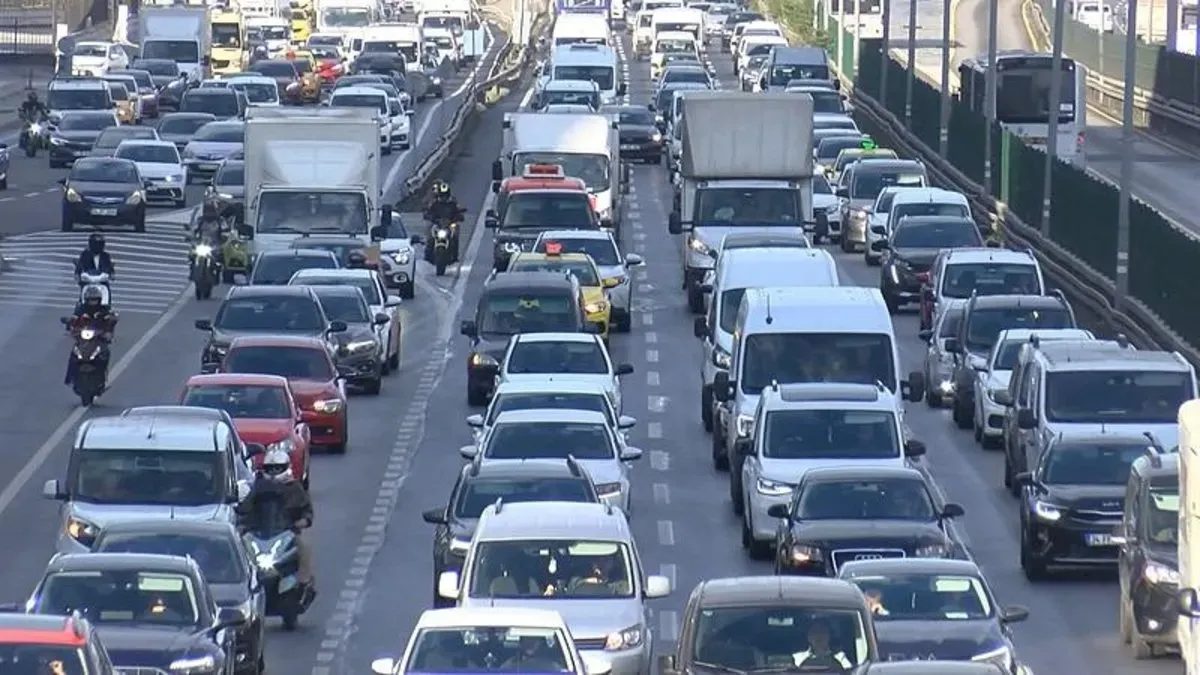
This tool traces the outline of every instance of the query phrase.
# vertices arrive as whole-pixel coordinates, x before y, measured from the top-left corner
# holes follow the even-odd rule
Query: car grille
[[[607,640],[606,638],[593,638],[591,639],[576,639],[575,644],[579,650],[604,650]]]
[[[1120,521],[1124,514],[1120,511],[1112,512],[1108,511],[1092,510],[1072,510],[1070,513],[1074,519],[1081,521]]]
[[[833,551],[832,556],[835,572],[844,563],[862,560],[870,560],[904,558],[906,554],[902,549],[843,549]]]
[[[166,671],[158,668],[141,666],[143,667],[124,667],[118,666],[114,668],[119,675],[170,675]]]

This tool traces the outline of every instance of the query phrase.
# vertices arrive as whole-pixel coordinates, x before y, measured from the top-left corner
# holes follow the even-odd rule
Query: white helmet
[[[272,449],[265,454],[262,461],[261,468],[262,474],[267,478],[279,482],[288,482],[292,480],[291,463],[289,454],[285,451],[281,449]]]

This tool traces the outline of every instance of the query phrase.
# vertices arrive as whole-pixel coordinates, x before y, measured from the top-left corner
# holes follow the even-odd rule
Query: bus
[[[1035,148],[1046,151],[1049,128],[1053,58],[1051,54],[1025,51],[1000,51],[996,59],[997,81],[994,117],[1004,128]],[[1086,72],[1083,66],[1065,55],[1061,60],[1061,91],[1059,103],[1056,153],[1059,159],[1068,162],[1080,162],[1084,159],[1086,118]],[[973,110],[986,115],[988,58],[984,55],[964,60],[959,66],[960,100]]]
[[[845,0],[845,6],[844,11],[845,15],[844,28],[851,35],[858,35],[859,39],[883,38],[883,0],[856,0],[859,4],[856,23],[856,11],[855,0]],[[827,0],[826,4],[831,18],[838,19],[843,0]]]

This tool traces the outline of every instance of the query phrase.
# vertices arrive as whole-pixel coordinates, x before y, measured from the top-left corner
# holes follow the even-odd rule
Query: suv
[[[461,569],[475,529],[484,509],[502,499],[508,503],[562,501],[600,504],[600,498],[590,477],[575,459],[569,457],[565,460],[534,459],[511,462],[488,462],[474,461],[463,467],[451,491],[447,506],[423,512],[423,521],[436,526],[433,543],[434,575],[435,582],[442,572]],[[437,595],[435,587],[433,602],[435,607],[451,604]]]
[[[982,295],[1045,294],[1046,286],[1040,266],[1032,252],[983,247],[945,249],[938,254],[928,272],[928,278],[921,291],[920,308],[920,330],[929,329],[937,314],[949,301],[965,301],[975,294]]]
[[[238,286],[231,289],[212,320],[200,319],[195,321],[196,329],[208,332],[209,336],[201,354],[201,371],[207,373],[216,372],[235,338],[243,336],[282,335],[321,338],[334,354],[339,346],[335,334],[347,331],[346,323],[329,319],[314,289],[307,286]],[[323,252],[331,258],[332,254]]]
[[[752,421],[750,442],[736,444],[737,455],[730,469],[730,496],[734,512],[743,518],[743,544],[752,551],[752,557],[761,557],[760,551],[769,551],[778,529],[778,520],[767,513],[776,504],[789,505],[794,490],[808,470],[829,467],[905,467],[907,459],[924,454],[925,447],[917,441],[906,441],[903,422],[893,395],[881,385],[831,383],[783,384],[774,383],[762,390]]]
[[[248,496],[251,486],[237,479],[239,462],[243,464],[236,435],[223,421],[167,415],[91,418],[80,426],[70,453],[66,480],[50,479],[43,485],[43,497],[63,502],[57,547],[60,553],[87,552],[100,529],[112,522],[129,519],[143,520],[152,518],[236,521],[233,506]]]
[[[1152,658],[1158,646],[1176,647],[1176,591],[1179,584],[1177,545],[1179,506],[1179,456],[1151,442],[1144,455],[1133,462],[1125,489],[1123,519],[1112,539],[1118,550],[1118,573],[1120,585],[1119,627],[1123,639],[1129,639],[1136,659]]]
[[[858,672],[856,666],[880,659],[871,612],[861,591],[853,583],[838,579],[790,576],[742,576],[701,581],[691,593],[679,623],[684,628],[674,650],[658,657],[658,672],[662,675],[683,675],[694,672],[697,665],[727,672],[742,672],[755,656],[749,645],[767,644],[772,652],[763,654],[768,663],[784,663],[794,672],[806,670],[794,665],[796,645],[808,645],[808,632],[815,622],[823,622],[828,632],[831,650],[844,656],[850,666],[811,672]],[[761,640],[767,632],[773,639]]]
[[[671,592],[671,582],[664,576],[645,574],[631,528],[624,514],[610,505],[558,502],[505,504],[502,499],[482,512],[461,573],[448,571],[438,578],[438,595],[468,608],[495,606],[554,610],[563,616],[581,653],[601,653],[612,659],[614,675],[634,675],[651,672],[653,639],[646,599],[664,598]]]
[[[0,652],[7,656],[5,663],[23,663],[27,657],[37,656],[48,661],[57,661],[78,667],[82,663],[83,671],[89,675],[115,675],[116,671],[96,631],[90,622],[77,613],[67,616],[53,616],[12,613],[0,613]]]
[[[977,371],[987,368],[986,358],[1002,330],[1013,328],[1048,329],[1077,328],[1074,311],[1059,290],[1052,295],[1043,296],[1029,295],[996,295],[986,296],[973,293],[964,307],[964,315],[957,337],[946,340],[945,348],[954,358],[952,416],[959,429],[971,429],[974,406],[974,385]]]
[[[168,416],[189,419],[200,419],[217,421],[225,425],[233,435],[237,450],[234,456],[242,460],[234,462],[235,479],[252,486],[256,478],[253,468],[254,456],[251,446],[246,443],[236,431],[237,427],[232,417],[227,411],[219,409],[186,405],[158,405],[156,406],[140,406],[125,409],[121,414],[122,417],[145,417]]]
[[[474,318],[462,321],[459,332],[470,339],[470,349],[467,364],[467,396],[469,406],[484,406],[494,389],[496,376],[512,335],[529,332],[591,332],[595,330],[587,321],[585,310],[580,302],[581,294],[578,282],[571,273],[537,272],[518,272],[500,273],[493,271],[484,284],[477,303]]]
[[[522,251],[529,251],[542,231],[550,229],[573,229],[600,230],[602,225],[592,205],[592,197],[582,179],[566,176],[559,165],[533,165],[526,167],[521,176],[504,177],[505,166],[498,159],[492,166],[493,180],[492,189],[496,196],[493,209],[485,211],[485,227],[494,230],[493,245],[493,269],[505,270],[512,254]],[[505,119],[506,130],[511,128],[511,120]]]

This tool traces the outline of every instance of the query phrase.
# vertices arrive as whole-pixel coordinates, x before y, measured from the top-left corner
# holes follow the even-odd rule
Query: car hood
[[[837,519],[833,520],[807,520],[800,523],[794,523],[792,527],[796,540],[806,542],[826,545],[830,548],[842,548],[844,543],[870,541],[872,546],[882,546],[892,542],[891,547],[908,549],[915,543],[919,545],[944,543],[946,537],[934,522],[895,520],[856,520]]]
[[[1006,642],[995,620],[958,620],[920,621],[876,619],[875,628],[882,660],[941,660],[966,661],[977,655],[999,648]]]
[[[160,133],[160,139],[174,143],[178,146],[187,146],[191,141],[192,134],[178,133]]]
[[[1011,380],[1012,371],[1004,370],[993,370],[988,374],[986,383],[989,390],[1007,389]]]
[[[1081,485],[1053,484],[1046,486],[1048,490],[1047,500],[1078,510],[1089,510],[1113,513],[1118,513],[1123,510],[1125,485]]]
[[[544,383],[564,382],[585,383],[597,386],[611,392],[614,388],[614,378],[608,375],[547,374],[543,373],[537,374],[506,374],[502,378],[504,382],[537,384]]]
[[[227,330],[214,329],[212,333],[212,341],[221,344],[228,344],[237,337],[246,336],[275,335],[286,335],[293,336],[314,337],[318,338],[323,337],[323,332],[291,332],[276,328],[274,329],[236,331]]]
[[[478,606],[503,607],[513,607],[525,609],[539,609],[557,611],[563,618],[576,641],[587,640],[602,640],[611,633],[642,623],[644,619],[640,604],[636,598],[620,599],[607,598],[587,599],[548,599],[544,600],[533,598],[511,599],[492,599],[478,598]]]
[[[760,225],[750,225],[724,226],[705,222],[696,224],[691,234],[693,238],[698,239],[712,250],[717,251],[726,235],[734,233],[751,234],[767,234],[780,232],[783,227],[803,234],[801,224],[797,223],[791,224],[778,224],[764,223]]]
[[[164,178],[172,176],[180,176],[183,172],[183,168],[179,165],[175,164],[148,162],[138,162],[137,165],[140,171],[145,178],[153,179]]]
[[[373,325],[365,323],[347,323],[347,330],[335,335],[338,343],[344,345],[353,342],[375,339],[376,335]]]
[[[298,401],[303,404],[310,404],[315,401],[337,395],[337,391],[333,386],[331,382],[324,381],[289,379],[289,383]]]
[[[95,148],[93,147],[89,154],[91,157],[111,157],[115,155],[116,147],[100,148]]]
[[[262,419],[234,418],[234,425],[238,435],[244,443],[257,443],[268,445],[289,437],[294,427],[294,422],[288,419]]]
[[[1154,435],[1165,448],[1172,448],[1177,446],[1179,442],[1178,428],[1176,423],[1137,423],[1123,424],[1115,423],[1065,422],[1051,421],[1047,420],[1048,431],[1051,437],[1060,433],[1067,438],[1086,436],[1095,437],[1116,434],[1131,434],[1137,436],[1148,432]]]
[[[501,362],[507,347],[509,339],[509,335],[482,335],[472,343],[472,351],[479,353],[483,353],[494,358],[497,362]]]
[[[934,261],[941,249],[915,248],[901,248],[892,249],[895,257],[900,258],[910,263],[926,268],[932,265]]]
[[[395,253],[407,249],[412,249],[413,246],[410,238],[388,238],[378,243],[381,253]]]
[[[622,125],[619,131],[619,135],[621,139],[630,138],[644,138],[648,136],[652,136],[660,133],[658,129],[655,125]]]
[[[176,660],[182,656],[193,653],[198,656],[209,652],[205,648],[206,639],[196,627],[166,627],[149,624],[119,625],[97,624],[97,631],[114,665],[118,668],[136,666],[165,667],[168,661]]]
[[[236,199],[240,199],[244,198],[245,188],[241,185],[220,185],[217,189],[218,194],[228,196]]]
[[[113,183],[85,181],[72,181],[69,185],[85,197],[108,197],[124,199],[131,193],[141,188],[133,184]]]
[[[55,133],[56,136],[63,139],[71,142],[86,143],[94,143],[102,131],[96,130],[69,130],[67,131],[59,131]]]
[[[808,471],[819,468],[832,468],[846,465],[846,460],[836,459],[780,459],[767,457],[760,459],[760,473],[763,478],[773,481],[796,485]],[[894,467],[901,466],[903,460],[898,456],[894,458],[880,459],[853,459],[853,465],[857,467]]]
[[[198,141],[192,140],[187,144],[186,151],[198,158],[213,159],[224,159],[235,152],[241,150],[243,146],[241,143],[233,143],[202,141]]]
[[[839,200],[836,195],[828,194],[813,194],[813,204],[814,208],[821,208],[830,209],[838,206]]]
[[[70,507],[71,515],[94,525],[101,529],[112,523],[150,519],[201,521],[209,521],[223,519],[232,519],[232,511],[227,504],[214,504],[195,506],[183,506],[132,504],[97,504],[82,502],[72,502]]]

